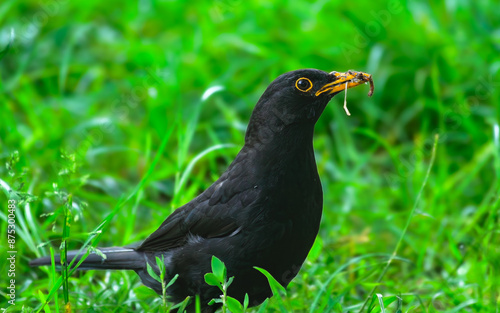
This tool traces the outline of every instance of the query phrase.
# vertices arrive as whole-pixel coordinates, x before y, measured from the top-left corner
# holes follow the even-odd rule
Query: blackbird
[[[282,74],[269,85],[255,106],[246,132],[244,145],[226,171],[207,189],[191,201],[174,211],[151,235],[135,248],[117,247],[99,248],[106,258],[92,252],[78,268],[86,270],[93,269],[135,270],[144,284],[161,294],[161,284],[147,273],[147,263],[158,273],[156,257],[164,257],[167,283],[177,273],[179,278],[166,290],[171,302],[179,303],[189,296],[199,295],[203,312],[215,312],[217,305],[207,305],[211,299],[219,297],[221,293],[218,288],[205,283],[203,275],[211,271],[211,259],[214,255],[225,263],[228,277],[235,277],[228,290],[228,295],[242,301],[247,293],[252,307],[273,296],[266,277],[256,270],[254,266],[266,269],[282,285],[286,287],[299,271],[318,233],[322,211],[323,199],[321,183],[318,175],[313,148],[313,136],[314,126],[328,103],[334,95],[347,89],[368,82],[373,87],[371,75],[361,72],[349,71],[345,73],[323,71],[314,69],[301,69]],[[31,267],[51,264],[50,256],[30,261]],[[80,258],[77,251],[69,251],[68,262],[75,258]]]

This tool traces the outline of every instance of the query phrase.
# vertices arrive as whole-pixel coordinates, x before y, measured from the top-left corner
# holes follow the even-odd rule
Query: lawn
[[[0,307],[12,312],[78,312],[159,312],[164,307],[160,296],[142,285],[134,272],[76,272],[63,279],[66,274],[51,268],[29,268],[29,259],[60,252],[61,242],[69,249],[78,249],[87,242],[97,246],[121,246],[143,240],[174,210],[210,186],[228,166],[243,144],[246,126],[254,106],[267,85],[281,73],[302,68],[343,71],[350,69],[372,73],[375,85],[374,97],[367,97],[368,85],[348,90],[346,102],[352,115],[347,117],[343,109],[344,93],[333,98],[315,127],[314,149],[325,198],[320,234],[300,272],[284,293],[247,312],[385,312],[435,312],[500,312],[500,4],[496,1],[447,1],[431,3],[424,1],[257,1],[223,0],[208,1],[144,0],[133,1],[3,0],[0,4],[0,220],[1,252]],[[8,304],[11,267],[9,251],[15,251],[15,305]],[[10,203],[15,203],[15,241],[8,241]]]

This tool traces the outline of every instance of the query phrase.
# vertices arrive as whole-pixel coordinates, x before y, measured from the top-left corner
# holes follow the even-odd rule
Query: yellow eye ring
[[[303,92],[307,92],[311,90],[313,86],[312,81],[311,83],[310,79],[303,77],[301,77],[296,81],[295,86],[299,91]],[[304,83],[304,82],[307,82],[305,86]],[[299,84],[303,86],[301,86],[299,88]]]

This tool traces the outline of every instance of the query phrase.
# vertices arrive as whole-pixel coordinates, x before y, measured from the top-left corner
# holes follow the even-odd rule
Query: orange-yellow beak
[[[329,73],[335,76],[336,80],[323,86],[320,90],[317,91],[315,95],[318,96],[321,94],[326,93],[330,94],[341,91],[347,89],[355,87],[364,83],[370,83],[370,90],[367,96],[372,96],[374,88],[372,77],[372,75],[365,73],[350,70],[344,73],[334,72]]]

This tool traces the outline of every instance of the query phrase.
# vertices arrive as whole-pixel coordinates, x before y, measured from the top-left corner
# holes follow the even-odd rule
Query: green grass
[[[500,31],[498,24],[500,5],[494,1],[448,1],[431,5],[423,1],[286,1],[276,2],[229,0],[205,2],[139,0],[122,2],[48,0],[44,2],[7,0],[0,2],[0,107],[1,251],[7,250],[7,200],[17,199],[16,226],[16,304],[9,311],[37,312],[49,298],[42,312],[64,312],[67,302],[75,312],[157,312],[163,309],[162,298],[141,284],[134,272],[70,272],[63,290],[62,273],[52,268],[29,269],[28,261],[34,257],[59,253],[62,241],[68,250],[88,246],[126,245],[146,238],[170,212],[206,189],[225,169],[243,144],[245,127],[256,101],[269,83],[282,72],[311,67],[331,71],[359,70],[374,74],[375,96],[367,98],[368,87],[349,90],[347,102],[352,116],[347,118],[342,108],[343,96],[334,97],[316,126],[314,145],[324,192],[324,211],[320,234],[308,259],[281,299],[271,298],[266,307],[251,308],[250,312],[281,312],[283,308],[297,312],[358,312],[364,304],[374,312],[396,312],[400,296],[403,312],[500,312],[500,141],[498,131],[500,120]],[[3,251],[0,259],[0,308],[6,308],[8,261]],[[435,134],[439,136],[432,163]]]

